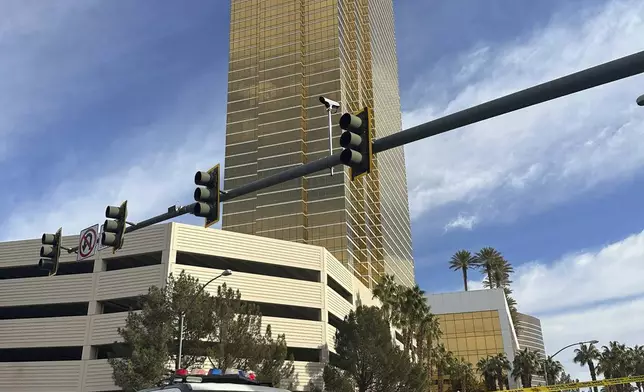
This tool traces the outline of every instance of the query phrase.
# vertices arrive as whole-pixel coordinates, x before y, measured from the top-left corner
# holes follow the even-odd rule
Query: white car
[[[254,373],[236,370],[223,372],[217,369],[213,369],[206,371],[201,369],[190,371],[190,372],[185,369],[178,369],[172,377],[164,382],[162,386],[141,390],[138,392],[177,392],[200,391],[241,392],[291,392],[285,389],[276,388],[269,384],[261,383],[255,380]]]

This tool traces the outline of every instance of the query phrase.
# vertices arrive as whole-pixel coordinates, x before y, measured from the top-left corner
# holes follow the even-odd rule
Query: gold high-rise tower
[[[367,106],[373,108],[375,139],[402,130],[392,0],[231,0],[230,46],[224,189],[230,189],[328,155],[328,120],[318,97],[325,96],[342,104],[341,112],[356,112]],[[262,236],[324,246],[339,260],[348,265],[369,288],[385,273],[394,275],[401,284],[414,284],[414,271],[404,155],[403,148],[377,154],[373,173],[351,183],[347,169],[336,167],[334,176],[325,171],[271,187],[226,203],[223,208],[223,229]],[[334,119],[334,152],[338,152],[340,134],[338,114]]]

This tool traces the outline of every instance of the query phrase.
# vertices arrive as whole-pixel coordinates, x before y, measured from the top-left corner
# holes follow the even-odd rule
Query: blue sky
[[[68,235],[102,220],[105,205],[129,199],[132,221],[163,212],[167,206],[191,202],[193,172],[223,161],[228,33],[228,7],[226,1],[110,1],[76,0],[45,1],[3,0],[0,27],[0,179],[7,186],[0,196],[0,240],[34,237],[62,226]],[[594,339],[639,344],[644,322],[644,240],[641,195],[644,188],[644,110],[633,103],[644,90],[644,77],[639,76],[495,119],[410,145],[406,148],[417,280],[429,292],[460,290],[460,275],[447,269],[447,260],[457,250],[496,247],[517,267],[514,286],[520,310],[542,317],[548,348],[553,350],[575,340]],[[498,96],[644,49],[644,4],[638,0],[543,0],[536,2],[497,0],[404,1],[395,3],[401,96],[405,126],[415,125]],[[563,357],[573,375],[586,380],[586,373]],[[188,217],[180,221],[199,224],[200,220]],[[472,284],[476,287],[480,277],[473,275]]]

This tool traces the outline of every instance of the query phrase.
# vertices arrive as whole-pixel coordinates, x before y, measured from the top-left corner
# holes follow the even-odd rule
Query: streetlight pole
[[[327,111],[328,123],[329,143],[329,155],[333,155],[333,142],[332,135],[333,137],[332,130],[333,125],[332,120],[332,113],[331,108],[329,108],[325,111]],[[330,169],[330,175],[333,176],[334,174],[334,169],[332,166]]]
[[[182,355],[183,341],[185,318],[185,310],[182,310],[180,316],[180,326],[178,355],[177,370],[181,368]],[[215,280],[223,276],[228,276],[232,275],[232,271],[226,268],[223,272],[209,280],[209,281],[200,287],[199,291],[194,295],[195,299],[204,291],[207,286]]]
[[[548,357],[547,354],[543,362],[542,367],[543,367],[545,383],[548,385],[548,377],[546,364],[548,359],[552,359],[558,354],[564,350],[571,347],[588,343],[592,344],[596,344],[600,342],[597,340],[588,340],[590,341],[585,341],[577,342],[567,345],[560,349],[551,356]]]
[[[337,113],[340,107],[339,103],[328,98],[320,95],[319,100],[325,107],[327,114],[328,124],[329,152],[329,156],[333,156],[333,148],[332,115],[333,114]],[[330,166],[330,175],[333,176],[334,172],[333,166]]]

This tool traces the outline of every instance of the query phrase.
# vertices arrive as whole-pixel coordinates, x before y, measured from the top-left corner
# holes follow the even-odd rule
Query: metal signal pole
[[[644,73],[644,51],[630,55],[510,94],[413,127],[373,141],[371,147],[371,153],[375,154],[410,143],[444,133],[458,128],[522,109],[636,75]],[[229,201],[244,195],[343,164],[338,153],[306,164],[293,167],[282,172],[227,191],[221,191],[220,202]],[[165,213],[127,227],[124,232],[129,233],[163,221],[194,212],[197,202],[181,207],[172,207]],[[644,106],[644,95],[636,99],[637,105]]]

